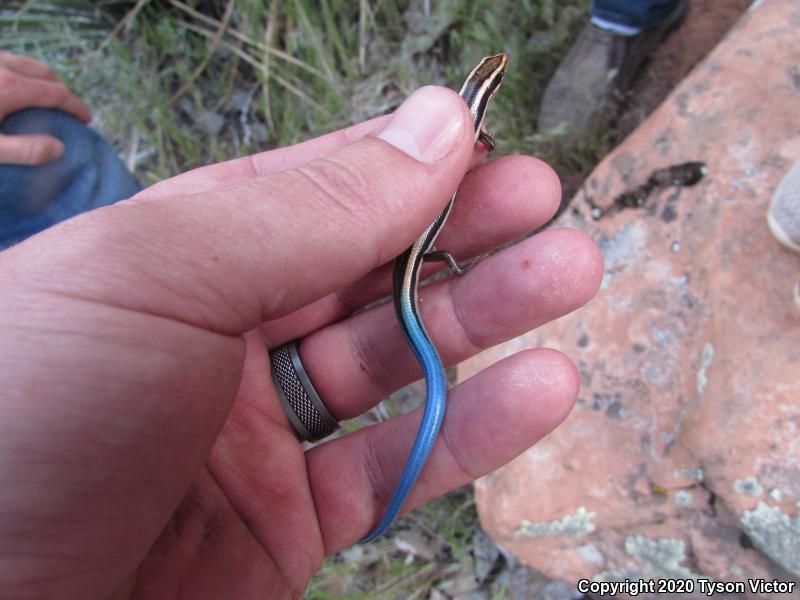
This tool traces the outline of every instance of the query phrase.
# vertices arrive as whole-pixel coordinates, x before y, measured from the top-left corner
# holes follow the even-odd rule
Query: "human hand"
[[[86,124],[92,119],[89,110],[58,78],[56,74],[45,64],[37,60],[0,51],[0,121],[13,112],[33,107],[48,108],[55,108],[71,114]],[[15,135],[11,136],[0,134],[0,163],[35,165],[58,159],[62,156],[64,149],[62,142],[53,136],[40,134]]]
[[[0,596],[178,598],[300,597],[325,556],[355,543],[377,522],[404,466],[421,415],[420,410],[303,450],[280,407],[270,375],[267,349],[300,337],[302,359],[323,400],[338,419],[350,419],[377,404],[386,394],[420,377],[419,368],[401,333],[390,302],[355,312],[390,292],[390,263],[434,219],[463,178],[455,209],[439,243],[463,260],[545,224],[560,203],[556,175],[539,160],[518,156],[501,157],[464,173],[473,158],[473,128],[463,101],[449,89],[425,88],[412,95],[396,113],[298,145],[195,170],[147,189],[132,199],[76,217],[0,253],[0,357],[0,473]],[[445,363],[452,364],[582,306],[598,288],[603,266],[595,244],[576,230],[550,229],[486,259],[462,277],[440,281],[421,290],[422,318]],[[555,350],[529,349],[508,357],[452,389],[443,429],[405,510],[496,469],[543,437],[566,416],[578,393],[578,375],[572,362]]]

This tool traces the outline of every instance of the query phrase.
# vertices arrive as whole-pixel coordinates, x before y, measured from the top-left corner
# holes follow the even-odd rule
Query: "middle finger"
[[[488,162],[469,171],[459,189],[452,214],[437,243],[437,248],[449,250],[462,261],[492,248],[498,247],[542,226],[551,218],[559,205],[561,194],[559,181],[552,169],[542,161],[526,156],[506,156]],[[285,317],[263,324],[262,331],[270,346],[274,347],[291,339],[303,337],[318,329],[343,318],[391,292],[391,263],[376,270],[347,287],[323,298]],[[424,277],[433,272],[440,266],[425,269]]]

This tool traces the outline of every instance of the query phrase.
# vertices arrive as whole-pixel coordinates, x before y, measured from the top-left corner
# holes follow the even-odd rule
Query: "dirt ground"
[[[633,130],[643,119],[657,107],[670,92],[690,71],[713,48],[732,26],[743,12],[752,4],[752,0],[690,0],[688,13],[684,22],[656,51],[637,79],[631,92],[629,104],[620,121],[620,126],[625,135]]]
[[[634,81],[632,88],[621,104],[610,108],[611,129],[601,134],[606,138],[603,144],[606,150],[596,157],[598,161],[602,159],[605,152],[610,151],[647,118],[696,65],[714,48],[751,4],[753,0],[689,0],[688,12],[684,21],[654,52]],[[559,214],[568,206],[576,192],[590,173],[591,168],[580,168],[573,170],[559,171],[562,179],[562,204]]]

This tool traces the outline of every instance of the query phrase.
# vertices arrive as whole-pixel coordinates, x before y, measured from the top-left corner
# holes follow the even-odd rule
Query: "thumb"
[[[59,158],[63,155],[64,149],[63,143],[55,137],[43,134],[5,135],[0,135],[0,164],[39,165]]]
[[[399,254],[432,222],[459,185],[472,155],[475,135],[467,106],[456,93],[441,87],[424,87],[413,93],[379,131],[294,169],[261,175],[241,176],[232,185],[196,194],[168,197],[153,201],[132,199],[71,220],[38,236],[42,241],[35,263],[58,271],[58,276],[45,278],[48,290],[58,285],[61,291],[198,325],[224,334],[238,334],[263,321],[282,316],[349,283]],[[67,244],[55,243],[58,235],[71,238]]]

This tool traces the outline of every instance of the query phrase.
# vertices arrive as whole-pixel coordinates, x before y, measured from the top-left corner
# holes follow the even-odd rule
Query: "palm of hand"
[[[301,597],[309,580],[320,566],[326,552],[311,489],[303,448],[285,425],[285,418],[275,412],[277,404],[268,374],[267,356],[263,350],[256,348],[256,361],[262,369],[261,375],[254,372],[239,394],[224,428],[212,449],[209,458],[138,571],[133,587],[135,597],[164,597],[165,590],[181,590],[173,596],[190,598],[251,597],[268,590],[271,598]]]
[[[0,324],[11,334],[2,339],[15,350],[6,361],[0,437],[5,447],[0,466],[16,484],[0,494],[0,552],[12,558],[0,567],[0,588],[71,597],[118,593],[124,597],[299,597],[324,556],[358,541],[377,520],[406,460],[419,419],[418,411],[304,450],[294,437],[276,399],[269,372],[267,348],[302,337],[301,357],[323,400],[339,419],[351,418],[375,405],[389,392],[419,377],[419,369],[397,328],[391,303],[359,310],[390,291],[388,263],[441,208],[469,162],[471,134],[465,130],[462,147],[436,168],[422,165],[369,135],[386,122],[380,119],[298,146],[191,172],[148,189],[134,199],[69,221],[0,254],[2,286],[11,291],[0,298]],[[493,256],[461,278],[438,282],[422,292],[422,317],[446,365],[575,309],[589,299],[599,285],[602,264],[594,244],[577,232],[553,229]],[[526,350],[497,363],[452,389],[441,434],[406,510],[495,469],[529,447],[564,418],[577,394],[577,372],[565,356],[550,350]],[[535,159],[507,156],[472,170],[465,179],[441,244],[459,256],[471,256],[543,225],[559,203],[558,185],[551,171]],[[449,110],[466,112],[462,102],[451,93]],[[360,165],[386,165],[360,171]]]

